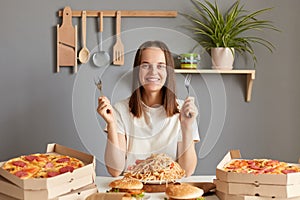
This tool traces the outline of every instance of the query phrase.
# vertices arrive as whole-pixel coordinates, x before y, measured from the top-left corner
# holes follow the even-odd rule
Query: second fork
[[[184,84],[187,90],[188,95],[186,96],[189,97],[190,91],[189,89],[192,76],[192,74],[187,74],[184,81]],[[190,118],[192,117],[191,114],[192,113],[186,113],[186,116]]]
[[[187,96],[189,96],[190,93],[189,88],[192,76],[191,74],[187,74],[184,81],[184,84],[187,90],[188,94]]]
[[[104,95],[102,91],[102,83],[101,78],[98,78],[97,82],[95,79],[94,81],[95,85],[96,85],[100,92],[100,95],[103,96]]]

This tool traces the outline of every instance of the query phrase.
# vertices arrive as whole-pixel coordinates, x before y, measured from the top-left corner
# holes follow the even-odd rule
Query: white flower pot
[[[234,51],[233,47],[231,52],[230,48],[223,48],[219,47],[221,48],[212,48],[211,51],[212,65],[212,69],[220,69],[218,70],[225,69],[230,70],[233,68],[234,56]]]

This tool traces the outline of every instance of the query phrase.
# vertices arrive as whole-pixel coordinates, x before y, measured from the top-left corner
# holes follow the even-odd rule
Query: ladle
[[[82,36],[83,46],[79,53],[79,61],[82,63],[87,63],[89,59],[90,53],[86,46],[86,11],[82,11]]]
[[[108,53],[102,50],[102,41],[103,23],[103,12],[100,12],[99,15],[99,27],[98,38],[100,45],[100,51],[93,54],[93,63],[98,67],[103,67],[108,65],[109,63],[110,57]]]

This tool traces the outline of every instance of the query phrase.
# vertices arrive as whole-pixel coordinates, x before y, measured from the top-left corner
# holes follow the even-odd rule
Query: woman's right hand
[[[105,123],[110,123],[114,121],[113,110],[113,108],[110,103],[109,99],[105,96],[102,96],[98,98],[98,104],[97,111],[102,118],[107,122]]]

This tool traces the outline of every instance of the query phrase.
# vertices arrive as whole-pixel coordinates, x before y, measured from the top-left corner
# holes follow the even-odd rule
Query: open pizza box
[[[290,185],[294,184],[299,185],[300,183],[300,173],[278,174],[246,174],[242,173],[226,172],[223,168],[225,165],[234,159],[241,159],[241,155],[239,150],[233,150],[229,152],[228,152],[218,165],[217,164],[216,175],[217,179],[226,182],[245,183],[249,183],[257,185],[265,184],[278,185]],[[300,164],[289,163],[292,165],[295,165],[299,167],[300,167]]]
[[[1,176],[8,180],[11,184],[4,183],[3,179],[0,183],[5,185],[6,187],[10,187],[12,193],[16,193],[18,196],[18,198],[27,199],[31,199],[26,196],[34,195],[37,191],[39,193],[43,193],[43,196],[48,197],[45,199],[50,199],[58,196],[72,191],[88,185],[94,183],[95,177],[96,176],[95,169],[95,157],[91,155],[57,144],[48,144],[47,149],[47,153],[55,153],[69,156],[74,157],[84,162],[85,166],[74,170],[73,172],[68,172],[54,177],[48,178],[44,178],[36,179],[38,178],[28,179],[21,179],[18,177],[1,168],[1,167],[5,162],[0,162],[0,176]],[[2,187],[0,187],[0,193],[4,193],[2,191]]]
[[[220,200],[300,200],[300,197],[284,198],[278,198],[266,197],[256,196],[252,196],[236,195],[228,194],[218,191],[216,191],[216,194]]]
[[[284,185],[276,185],[264,184],[258,185],[246,183],[240,183],[226,182],[218,180],[214,180],[214,182],[216,186],[217,191],[221,192],[225,194],[237,195],[248,196],[256,196],[280,199],[285,199],[295,197],[300,197],[300,184]]]
[[[34,195],[30,197],[28,197],[28,199],[35,200],[84,200],[90,195],[98,192],[97,186],[93,183],[94,184],[91,184],[68,193],[60,196],[49,199],[39,196],[38,192]],[[9,196],[12,194],[8,195],[0,192],[0,200],[17,200],[21,199],[15,196],[17,195],[13,195],[16,197]]]

